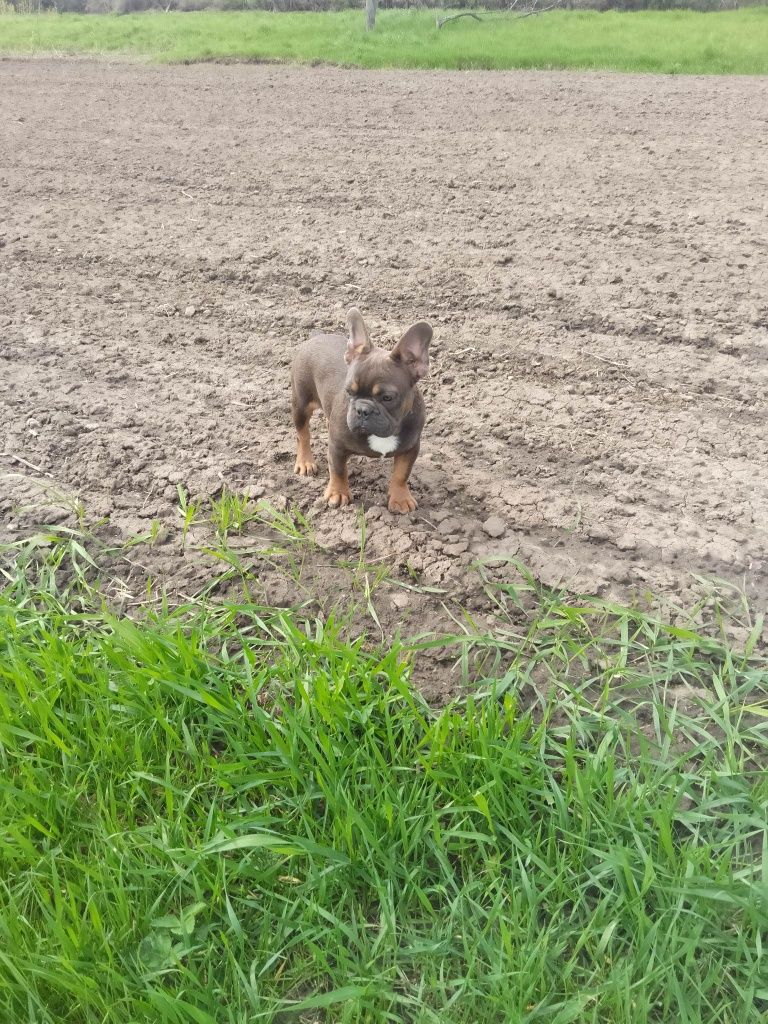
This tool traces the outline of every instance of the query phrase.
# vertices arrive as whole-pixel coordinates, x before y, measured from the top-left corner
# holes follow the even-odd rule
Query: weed
[[[219,497],[210,497],[210,521],[219,539],[225,541],[230,531],[240,532],[245,524],[257,516],[248,498],[224,488]]]
[[[201,521],[201,505],[199,501],[195,501],[191,499],[187,491],[180,484],[176,486],[179,502],[179,508],[183,521],[182,528],[181,547],[184,548],[188,534],[190,529]]]

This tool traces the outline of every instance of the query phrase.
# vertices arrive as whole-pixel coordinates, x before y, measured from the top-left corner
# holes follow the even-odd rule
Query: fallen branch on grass
[[[533,6],[529,9],[516,15],[516,19],[520,19],[539,14],[544,13],[557,7],[561,7],[563,3],[563,0],[557,0],[545,7],[541,8],[537,8],[537,0],[534,0]],[[509,9],[511,10],[517,5],[514,2]]]
[[[442,19],[436,19],[436,25],[437,29],[441,29],[446,23],[465,17],[470,17],[481,23],[482,20],[475,12],[462,12]]]
[[[507,12],[520,11],[514,14],[514,19],[520,19],[535,15],[544,13],[553,9],[563,6],[564,0],[556,0],[544,7],[538,7],[538,0],[533,0],[532,5],[518,8],[519,0],[513,0],[507,7]],[[441,19],[436,19],[436,26],[439,31],[446,23],[465,17],[469,17],[481,23],[482,17],[471,11],[464,11],[457,14]]]

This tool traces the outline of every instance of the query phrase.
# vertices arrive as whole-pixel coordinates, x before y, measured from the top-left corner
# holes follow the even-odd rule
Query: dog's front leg
[[[337,507],[344,507],[351,502],[347,469],[347,464],[349,453],[344,449],[330,442],[328,450],[329,474],[329,480],[324,497],[330,506]]]
[[[417,508],[417,503],[410,491],[407,482],[419,451],[418,445],[409,451],[395,455],[393,469],[389,484],[389,496],[388,507],[390,512],[397,513],[405,513],[413,511]]]

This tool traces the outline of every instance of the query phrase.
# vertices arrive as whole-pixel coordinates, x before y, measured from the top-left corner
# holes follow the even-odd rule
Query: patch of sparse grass
[[[764,681],[764,660],[754,652],[764,631],[764,613],[754,614],[735,587],[722,581],[698,581],[704,595],[697,606],[686,611],[667,604],[663,612],[650,613],[590,597],[579,598],[540,585],[521,563],[510,560],[519,577],[516,583],[486,581],[486,591],[495,603],[496,614],[492,630],[481,629],[468,614],[456,619],[459,630],[454,636],[428,639],[417,645],[422,649],[437,646],[454,648],[464,667],[464,675],[479,681],[487,677],[497,698],[509,687],[516,691],[532,686],[543,700],[550,686],[557,689],[560,710],[571,705],[575,717],[582,717],[586,707],[597,702],[598,707],[613,712],[626,703],[634,710],[647,699],[654,700],[671,687],[712,694],[719,681],[727,691],[729,701]],[[744,639],[739,651],[727,639],[735,627]]]
[[[369,68],[482,69],[536,68],[609,69],[621,71],[701,74],[768,74],[768,9],[762,7],[703,14],[691,11],[650,11],[633,13],[584,11],[553,11],[541,16],[517,19],[503,12],[485,13],[481,22],[462,19],[437,30],[434,10],[380,11],[375,32],[365,32],[362,11],[278,14],[259,12],[144,13],[121,17],[98,15],[0,15],[0,53],[121,54],[172,62],[219,60],[274,60],[309,63],[323,62]]]
[[[182,522],[181,545],[185,546],[190,530],[194,527],[206,526],[210,528],[220,548],[226,549],[230,534],[240,535],[250,523],[262,527],[271,535],[271,541],[279,540],[279,545],[288,547],[314,545],[313,528],[304,514],[295,506],[281,510],[274,507],[266,500],[255,501],[247,496],[224,487],[220,492],[204,500],[192,498],[181,485],[177,485],[179,503],[178,507]]]
[[[308,620],[248,603],[216,604],[204,598],[171,609],[164,603],[136,620],[104,609],[87,551],[75,536],[60,535],[8,562],[0,595],[0,1019],[41,1024],[325,1022],[666,1024],[670,1021],[758,1024],[768,1008],[764,947],[768,877],[766,719],[747,710],[765,703],[767,664],[762,656],[625,609],[579,605],[540,590],[530,578],[494,589],[510,627],[502,634],[460,635],[461,643],[485,646],[485,692],[435,712],[410,684],[410,652],[345,640],[334,621]],[[540,672],[552,685],[532,714],[521,712],[520,695]],[[668,698],[679,683],[696,692],[695,714]],[[623,706],[626,686],[641,696],[642,719]],[[591,672],[589,692],[574,685],[574,664]],[[501,681],[490,684],[496,649]]]
[[[201,553],[217,559],[227,567],[206,586],[206,593],[234,580],[248,596],[259,576],[253,565],[254,560],[271,565],[279,575],[292,578],[295,583],[300,583],[305,559],[317,549],[312,523],[296,505],[279,509],[265,499],[256,500],[224,487],[217,493],[206,498],[192,498],[183,486],[177,485],[181,521],[181,548],[191,547]]]

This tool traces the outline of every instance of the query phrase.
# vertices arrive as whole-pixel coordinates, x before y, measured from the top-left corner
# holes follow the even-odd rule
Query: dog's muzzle
[[[356,399],[350,406],[348,417],[348,424],[351,430],[359,433],[368,434],[373,433],[377,434],[384,430],[385,435],[391,433],[388,423],[375,402],[367,399]]]

